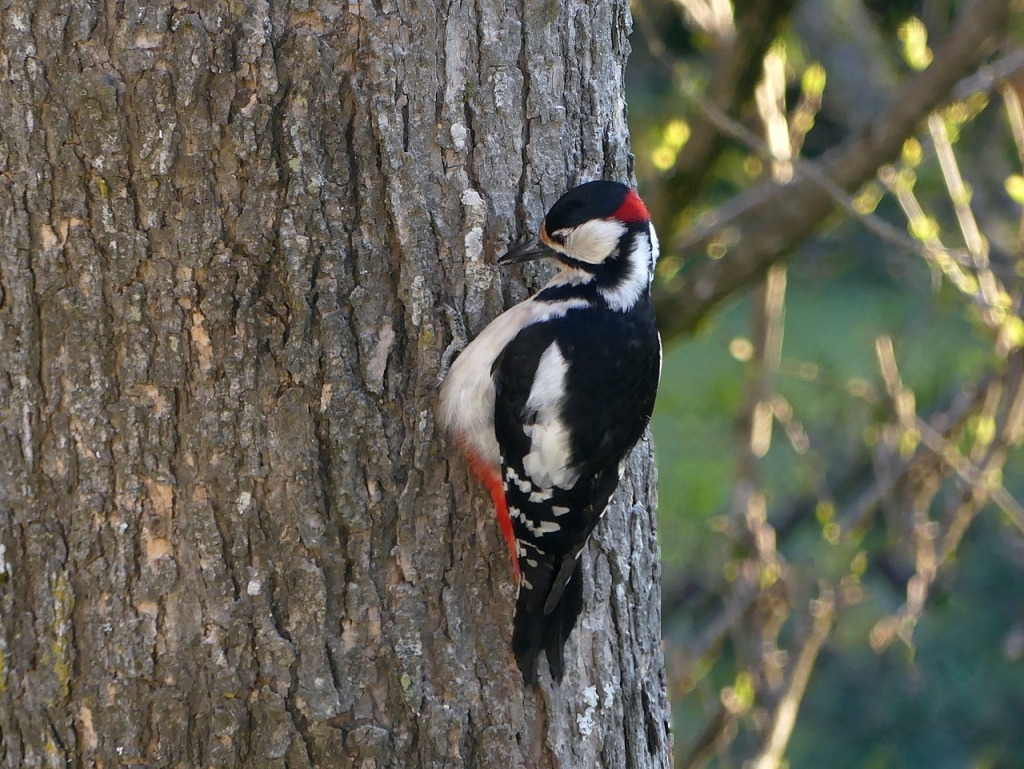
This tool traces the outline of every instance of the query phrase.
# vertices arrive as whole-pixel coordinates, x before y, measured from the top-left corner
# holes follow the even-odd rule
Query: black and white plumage
[[[572,189],[558,200],[544,219],[538,244],[514,250],[498,261],[508,264],[546,256],[557,260],[561,270],[540,292],[496,318],[462,353],[451,368],[442,391],[440,417],[468,454],[474,469],[491,491],[520,582],[513,633],[513,650],[526,681],[536,682],[539,654],[545,652],[553,678],[560,681],[564,670],[563,649],[582,609],[583,598],[580,554],[618,485],[621,465],[649,422],[660,375],[661,351],[649,290],[659,245],[645,207],[634,190],[618,182],[594,181]]]

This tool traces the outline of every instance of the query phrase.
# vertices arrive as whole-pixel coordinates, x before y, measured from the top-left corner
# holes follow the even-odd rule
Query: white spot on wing
[[[570,433],[560,415],[561,406],[565,397],[565,382],[568,366],[557,343],[553,342],[542,354],[526,405],[527,410],[536,413],[536,422],[527,432],[531,439],[530,452],[523,458],[523,467],[533,484],[542,488],[558,487],[567,489],[571,488],[578,476],[569,466],[570,458]]]
[[[551,509],[552,514],[557,517],[570,513],[570,508],[562,506],[553,506]]]
[[[550,500],[553,496],[553,490],[549,488],[532,492],[528,500],[532,503],[539,503]]]
[[[561,530],[561,525],[552,521],[546,521],[534,522],[523,516],[522,520],[526,528],[535,536],[555,533]]]

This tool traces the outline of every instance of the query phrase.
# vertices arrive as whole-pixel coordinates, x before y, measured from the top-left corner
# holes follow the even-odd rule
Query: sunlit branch
[[[813,623],[810,632],[804,642],[790,673],[788,683],[776,709],[765,747],[759,756],[748,765],[753,769],[775,769],[780,765],[793,730],[803,697],[818,655],[829,635],[836,615],[835,597],[831,589],[826,587],[812,603]]]
[[[657,306],[663,334],[669,337],[692,329],[717,303],[762,275],[769,265],[784,258],[794,246],[814,230],[836,206],[835,198],[822,192],[821,181],[800,173],[788,184],[763,183],[718,210],[707,215],[681,241],[665,250],[684,260],[696,260],[694,265],[657,294]],[[826,155],[820,167],[824,176],[846,194],[858,188],[875,174],[877,168],[897,156],[906,138],[913,133],[920,121],[946,100],[958,81],[984,57],[988,42],[1003,30],[1008,9],[1004,0],[976,0],[962,12],[950,34],[936,50],[932,64],[900,85],[890,105],[865,129],[857,133]],[[705,258],[711,246],[719,258]]]

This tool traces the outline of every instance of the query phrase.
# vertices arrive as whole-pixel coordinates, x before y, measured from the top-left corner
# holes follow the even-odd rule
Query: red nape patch
[[[648,210],[636,192],[637,191],[631,189],[627,194],[625,199],[613,216],[622,222],[629,223],[641,221],[647,222],[650,218]]]
[[[499,472],[493,467],[485,462],[472,450],[463,445],[464,451],[472,474],[482,483],[489,493],[495,507],[498,524],[507,544],[511,557],[515,579],[518,583],[520,575],[516,541],[509,513],[503,485]]]

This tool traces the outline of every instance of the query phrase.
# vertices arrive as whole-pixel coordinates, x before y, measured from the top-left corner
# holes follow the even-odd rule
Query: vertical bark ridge
[[[527,287],[491,266],[495,256],[572,182],[599,176],[625,178],[631,169],[621,90],[627,5],[479,0],[442,7],[402,0],[331,5],[300,2],[75,5],[39,0],[0,11],[0,463],[0,758],[8,766],[330,767],[363,765],[512,767],[598,765],[665,766],[667,752],[620,765],[622,728],[642,729],[641,697],[602,693],[596,705],[581,694],[592,681],[641,687],[650,702],[665,704],[657,685],[657,583],[628,584],[642,603],[605,601],[629,570],[605,567],[588,585],[587,613],[564,686],[524,692],[509,649],[514,586],[490,508],[434,425],[435,384],[454,309],[474,333]],[[651,486],[644,481],[627,494],[635,514],[611,513],[596,560],[625,558],[652,573]],[[618,625],[645,636],[610,639],[609,610],[624,614]],[[648,453],[633,464],[643,480]]]

